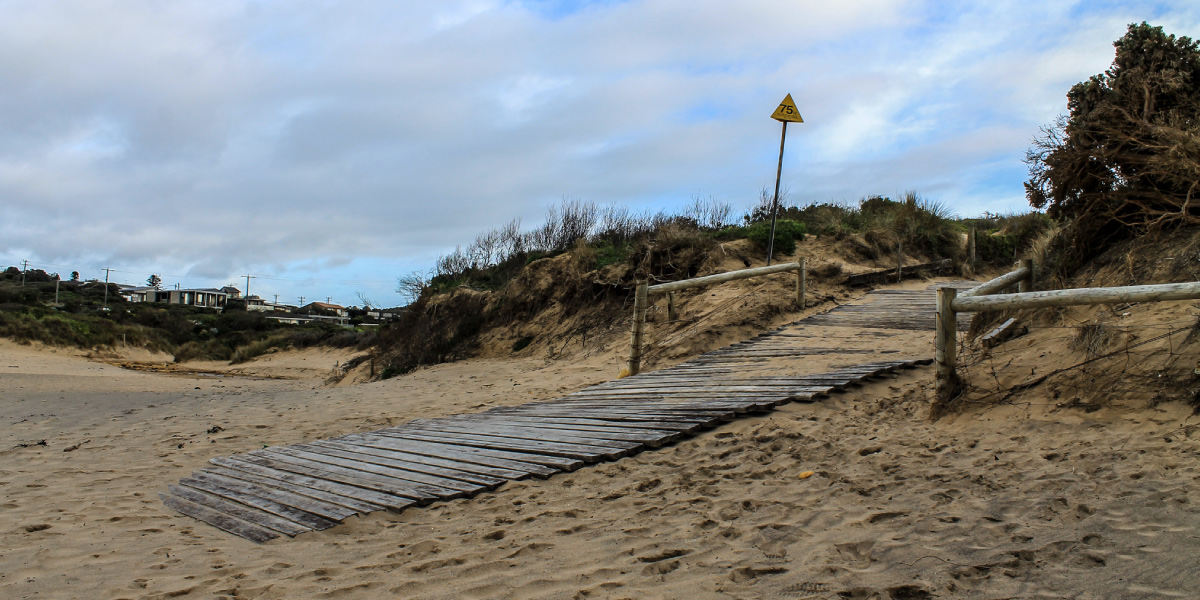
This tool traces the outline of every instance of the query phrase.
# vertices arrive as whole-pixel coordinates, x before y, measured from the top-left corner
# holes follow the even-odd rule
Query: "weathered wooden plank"
[[[363,447],[411,454],[422,460],[438,460],[459,462],[468,467],[481,470],[488,469],[508,470],[544,479],[563,470],[573,470],[583,463],[564,458],[565,464],[544,464],[512,459],[515,453],[502,453],[510,456],[503,456],[497,451],[446,444],[436,444],[404,439],[386,435],[362,434],[351,434],[330,440]]]
[[[556,441],[553,436],[545,435],[540,439],[533,439],[530,432],[508,432],[498,428],[491,428],[474,431],[466,428],[443,425],[422,425],[404,429],[414,434],[448,436],[457,439],[468,439],[480,442],[515,444],[524,448],[554,455],[584,457],[582,456],[601,457],[611,460],[625,456],[642,447],[640,444],[615,442]]]
[[[376,436],[388,439],[407,441],[416,449],[431,447],[452,449],[461,454],[483,456],[509,460],[527,464],[538,465],[564,471],[572,471],[581,467],[584,463],[579,459],[520,451],[511,451],[493,448],[485,448],[460,444],[453,440],[443,440],[417,439],[387,430],[382,430],[367,434],[358,434],[363,435]]]
[[[421,431],[436,431],[456,434],[461,433],[494,437],[510,438],[524,442],[536,442],[561,443],[590,446],[627,451],[634,451],[644,447],[644,443],[624,440],[600,439],[590,438],[580,435],[527,426],[507,426],[485,422],[475,423],[456,423],[443,421],[421,423],[411,428]]]
[[[638,387],[621,387],[598,389],[588,389],[573,393],[567,398],[583,398],[595,396],[606,396],[613,395],[618,396],[673,393],[677,394],[700,393],[708,393],[713,395],[734,394],[738,393],[747,394],[769,394],[786,395],[790,390],[805,391],[811,391],[811,388],[823,383],[834,381],[844,384],[853,382],[852,378],[836,378],[824,379],[812,378],[803,383],[788,385],[756,386],[704,386],[685,384],[666,384]]]
[[[211,471],[202,470],[192,473],[193,479],[224,488],[234,492],[261,497],[317,515],[333,521],[340,521],[345,518],[359,513],[355,510],[347,507],[279,489],[272,486],[255,484],[242,480],[225,476]],[[372,510],[382,510],[384,507],[376,507]]]
[[[192,477],[181,479],[180,485],[200,491],[232,502],[236,502],[277,516],[281,518],[312,530],[322,530],[335,526],[339,520],[329,519],[295,507],[275,501],[265,495],[254,492],[247,492],[242,489],[236,489],[241,486],[230,487],[211,480]]]
[[[497,487],[504,481],[489,477],[487,482],[469,481],[461,478],[428,473],[426,469],[418,470],[412,467],[422,467],[408,462],[351,452],[314,444],[298,444],[286,448],[287,454],[320,462],[324,462],[404,480],[464,492],[470,495]]]
[[[209,460],[214,464],[231,469],[247,471],[255,474],[282,480],[350,497],[396,510],[400,510],[421,502],[408,497],[397,495],[387,491],[381,491],[374,487],[360,485],[359,480],[351,480],[335,475],[329,478],[322,472],[310,469],[304,470],[246,455],[240,455],[233,457],[218,457]]]
[[[388,434],[407,439],[444,443],[498,450],[571,458],[588,462],[597,462],[601,460],[613,460],[627,454],[623,451],[596,447],[584,450],[557,447],[547,444],[523,443],[510,438],[496,438],[463,434],[448,434],[424,431],[402,431]]]
[[[661,440],[666,437],[682,435],[681,426],[668,429],[656,429],[649,427],[632,427],[615,422],[599,422],[587,423],[580,419],[574,421],[566,420],[509,417],[495,414],[486,419],[463,418],[465,422],[485,422],[511,426],[531,426],[577,432],[596,432],[608,434],[619,434],[623,436],[634,436],[626,438],[615,438],[647,442]]]
[[[226,514],[170,494],[160,493],[160,498],[166,506],[180,513],[256,543],[263,543],[279,537],[279,534],[274,531],[237,519]]]
[[[558,424],[514,421],[507,421],[499,419],[471,420],[462,419],[457,425],[457,429],[474,430],[479,427],[491,432],[511,430],[515,432],[530,433],[537,439],[554,439],[564,441],[578,441],[592,445],[596,439],[611,442],[633,443],[632,448],[648,445],[654,448],[666,442],[662,440],[678,438],[679,433],[674,431],[650,432],[643,430],[639,432],[619,431],[615,428],[582,427]],[[543,436],[556,436],[547,438]]]
[[[346,443],[328,440],[323,440],[300,445],[296,447],[322,447],[330,450],[354,454],[356,458],[369,462],[383,461],[376,464],[403,468],[492,487],[498,486],[509,480],[520,479],[528,476],[528,472],[488,468],[466,463],[451,461]],[[485,473],[479,471],[490,471]]]
[[[368,456],[338,456],[335,450],[319,448],[308,448],[303,444],[289,446],[277,446],[262,451],[264,455],[276,456],[281,455],[317,463],[333,464],[337,467],[358,470],[387,478],[401,480],[416,490],[444,498],[462,498],[456,494],[472,495],[495,487],[418,472],[405,468],[385,466],[367,460]]]
[[[523,413],[512,411],[481,413],[481,415],[493,415],[505,421],[522,422],[532,422],[571,425],[583,427],[610,427],[640,431],[663,431],[668,432],[691,433],[700,429],[701,425],[695,422],[641,421],[618,420],[614,419],[560,417],[552,416],[523,416]]]
[[[313,529],[263,511],[220,498],[189,487],[169,485],[167,490],[173,495],[267,529],[274,530],[290,537]]]
[[[283,480],[264,476],[244,470],[237,470],[219,466],[212,464],[202,472],[244,481],[253,484],[257,487],[281,489],[298,495],[312,498],[352,510],[359,514],[364,514],[377,511],[390,509],[389,505],[373,503],[357,498]]]
[[[336,464],[336,459],[320,460],[315,456],[303,456],[300,452],[285,448],[276,447],[271,449],[257,450],[246,455],[248,459],[264,460],[287,470],[332,479],[335,474],[344,482],[414,499],[421,503],[427,504],[435,499],[451,499],[464,497],[466,492],[459,490],[415,482],[385,474],[378,473],[365,464],[359,465]]]
[[[1010,318],[980,338],[982,345],[987,348],[991,348],[996,346],[1017,334],[1019,329],[1015,318]]]
[[[518,414],[534,416],[552,416],[570,418],[587,418],[634,423],[657,423],[669,420],[676,423],[688,425],[694,425],[701,428],[713,426],[719,423],[729,421],[735,417],[732,411],[708,415],[689,415],[677,412],[668,413],[644,411],[629,407],[608,410],[570,407],[559,407],[557,408],[541,408],[524,411]]]

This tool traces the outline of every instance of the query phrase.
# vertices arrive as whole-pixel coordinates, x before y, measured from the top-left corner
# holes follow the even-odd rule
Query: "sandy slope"
[[[321,387],[322,374],[345,355],[272,356],[300,380],[137,373],[67,355],[0,343],[0,437],[0,598],[312,597],[389,598],[1185,598],[1200,588],[1197,475],[1200,438],[1179,429],[1191,412],[1175,402],[1151,408],[1119,402],[1092,412],[1049,406],[976,410],[932,425],[926,421],[929,370],[912,371],[815,404],[794,404],[768,415],[737,421],[669,447],[545,480],[516,482],[469,500],[353,519],[331,530],[258,546],[172,512],[160,504],[157,493],[213,456],[385,426],[412,418],[553,397],[612,376],[611,361],[476,360],[419,371],[409,376],[367,385]]]

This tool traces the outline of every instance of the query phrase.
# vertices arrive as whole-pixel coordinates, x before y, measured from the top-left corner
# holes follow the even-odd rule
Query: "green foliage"
[[[806,227],[803,223],[788,219],[779,219],[776,224],[774,251],[778,254],[789,255],[795,252],[797,241],[803,241],[806,234]],[[745,229],[747,239],[751,240],[756,246],[765,251],[768,247],[771,235],[771,224],[768,220],[754,224]]]
[[[613,243],[605,241],[601,241],[592,247],[595,254],[595,268],[600,269],[612,265],[626,263],[630,259],[632,248],[632,244],[627,242],[623,243]]]
[[[1043,129],[1026,156],[1030,177],[1024,186],[1031,205],[1065,223],[1073,262],[1078,263],[1111,243],[1152,227],[1200,222],[1200,209],[1195,202],[1196,182],[1200,180],[1200,45],[1186,37],[1176,37],[1145,23],[1129,25],[1127,33],[1113,44],[1117,50],[1111,68],[1072,87],[1067,96],[1069,114]]]
[[[0,335],[20,342],[39,342],[51,345],[96,349],[111,348],[123,345],[173,353],[177,362],[195,359],[216,360],[248,360],[272,348],[293,346],[326,345],[337,347],[363,346],[373,338],[374,332],[352,331],[328,323],[316,323],[302,326],[282,325],[260,313],[232,310],[219,312],[206,308],[154,303],[129,303],[120,298],[115,285],[109,287],[108,306],[104,308],[104,284],[62,280],[57,286],[61,308],[53,307],[56,284],[54,277],[32,271],[26,273],[26,285],[20,285],[21,270],[11,268],[0,274]]]

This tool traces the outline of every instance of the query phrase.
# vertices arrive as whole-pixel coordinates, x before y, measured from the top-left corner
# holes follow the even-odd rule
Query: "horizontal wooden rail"
[[[672,321],[677,319],[675,291],[694,288],[742,279],[792,271],[796,272],[795,294],[798,306],[802,309],[806,306],[806,259],[802,258],[799,262],[747,269],[649,286],[647,282],[643,281],[637,283],[634,300],[634,314],[631,329],[631,346],[627,370],[629,375],[636,375],[640,373],[642,358],[644,354],[643,345],[644,329],[650,294],[668,294],[668,319]]]
[[[1026,261],[1022,261],[1022,268],[960,294],[953,287],[939,287],[937,291],[937,309],[935,351],[936,374],[935,415],[943,410],[957,393],[959,386],[957,373],[956,320],[958,312],[976,312],[1119,303],[1195,300],[1200,299],[1200,282],[1096,288],[1085,288],[1005,294],[985,293],[1006,288],[1019,281],[1024,285],[1033,269]]]
[[[767,275],[781,272],[796,271],[801,268],[801,264],[797,262],[788,263],[764,267],[746,269],[672,282],[648,286],[649,294],[664,293],[705,286],[735,280]]]
[[[1024,282],[1032,277],[1032,268],[1025,264],[1027,261],[1022,260],[1022,266],[1015,270],[965,291],[958,295],[959,298],[993,294],[999,292],[1016,284]]]
[[[1200,282],[1099,288],[1085,288],[984,296],[964,297],[960,296],[954,299],[950,307],[956,312],[977,312],[1003,310],[1132,302],[1146,302],[1200,299]]]

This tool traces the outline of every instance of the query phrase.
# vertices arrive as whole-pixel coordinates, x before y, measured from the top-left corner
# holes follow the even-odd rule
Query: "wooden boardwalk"
[[[873,291],[866,302],[847,305],[703,355],[670,368],[599,384],[556,400],[434,419],[419,420],[376,431],[216,458],[160,496],[167,507],[257,543],[332,527],[348,516],[384,510],[394,510],[491,491],[511,479],[540,478],[664,445],[749,412],[761,412],[791,401],[810,401],[881,374],[932,362],[927,358],[876,359],[900,350],[880,348],[879,338],[862,329],[933,331],[934,293],[929,291]],[[830,344],[828,337],[809,334],[813,327],[851,327],[860,330],[843,339],[865,338],[865,347],[809,347],[804,340]],[[822,355],[844,356],[858,363],[808,375],[793,374],[804,370],[786,363]]]

